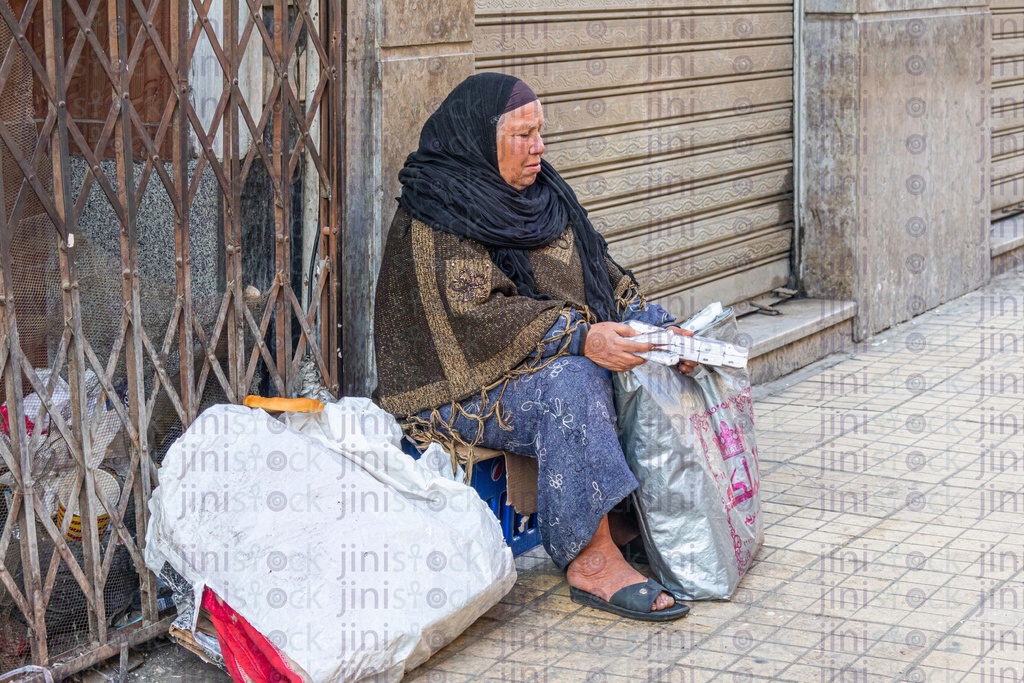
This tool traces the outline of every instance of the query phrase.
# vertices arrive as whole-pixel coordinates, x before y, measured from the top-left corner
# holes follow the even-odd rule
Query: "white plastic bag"
[[[512,556],[495,517],[472,489],[442,476],[402,452],[397,446],[401,433],[393,418],[365,399],[348,398],[326,406],[324,413],[287,416],[286,424],[259,410],[227,405],[214,406],[203,413],[166,454],[150,504],[152,516],[147,532],[146,563],[156,572],[167,562],[195,587],[197,603],[206,585],[271,641],[299,674],[316,683],[373,680],[394,682],[456,637],[510,590],[516,579]]]

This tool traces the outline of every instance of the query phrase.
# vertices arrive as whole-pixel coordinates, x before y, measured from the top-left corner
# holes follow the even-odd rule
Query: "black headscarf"
[[[408,157],[399,177],[403,189],[398,203],[413,217],[436,229],[481,243],[488,248],[491,259],[515,285],[519,294],[536,299],[550,298],[537,292],[528,252],[547,245],[559,237],[569,221],[582,264],[588,306],[601,321],[613,320],[614,298],[606,263],[607,243],[593,227],[572,189],[549,163],[543,160],[535,182],[520,192],[506,182],[498,172],[496,125],[519,78],[495,73],[481,73],[468,78],[455,88],[423,126],[417,151]]]

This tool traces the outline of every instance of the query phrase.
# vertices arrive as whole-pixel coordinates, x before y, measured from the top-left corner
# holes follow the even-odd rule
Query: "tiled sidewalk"
[[[519,559],[519,581],[508,597],[406,680],[435,683],[487,680],[522,683],[603,682],[691,683],[709,681],[874,682],[1024,682],[1024,384],[1024,276],[1007,273],[984,288],[850,349],[848,353],[755,391],[767,544],[731,602],[695,603],[689,617],[669,625],[651,625],[617,618],[572,604],[564,577],[540,552]]]

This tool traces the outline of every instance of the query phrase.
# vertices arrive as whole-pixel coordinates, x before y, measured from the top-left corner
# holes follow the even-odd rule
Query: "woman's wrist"
[[[577,355],[585,357],[586,343],[587,336],[590,330],[590,324],[585,321],[581,321],[577,329],[578,336]]]

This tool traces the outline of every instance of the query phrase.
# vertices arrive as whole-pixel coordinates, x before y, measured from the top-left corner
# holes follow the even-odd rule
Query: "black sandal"
[[[644,621],[662,622],[674,620],[685,616],[690,610],[690,606],[680,603],[676,598],[676,604],[664,610],[653,610],[654,603],[661,592],[671,593],[653,579],[649,579],[645,582],[626,586],[618,591],[607,601],[590,593],[570,586],[570,596],[573,602],[628,618]]]

